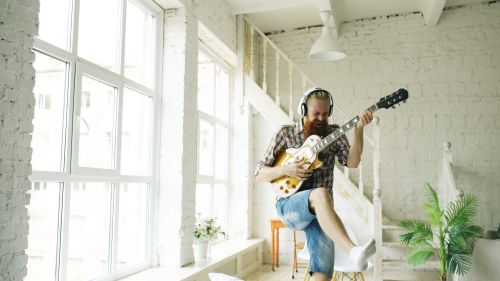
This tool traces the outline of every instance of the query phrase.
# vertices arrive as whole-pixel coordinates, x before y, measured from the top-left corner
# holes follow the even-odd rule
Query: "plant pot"
[[[199,261],[204,260],[208,257],[207,256],[208,242],[206,241],[198,241],[194,243],[193,246],[195,261]]]

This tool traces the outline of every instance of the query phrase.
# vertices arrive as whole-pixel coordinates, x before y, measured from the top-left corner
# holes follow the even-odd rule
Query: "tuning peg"
[[[395,109],[396,107],[395,106],[391,106],[391,108]]]

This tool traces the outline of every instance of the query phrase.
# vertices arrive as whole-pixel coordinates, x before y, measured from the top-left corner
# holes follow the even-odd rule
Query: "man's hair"
[[[330,102],[330,94],[327,92],[323,90],[317,90],[313,92],[307,97],[307,99],[306,103],[307,103],[312,99],[325,100],[329,102]]]

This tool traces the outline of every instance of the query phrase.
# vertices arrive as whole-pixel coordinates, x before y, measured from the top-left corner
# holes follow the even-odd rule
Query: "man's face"
[[[304,121],[304,135],[306,138],[312,135],[318,135],[322,137],[326,136],[326,129],[328,124],[329,102],[328,100],[321,100],[314,98],[307,101],[307,114]]]

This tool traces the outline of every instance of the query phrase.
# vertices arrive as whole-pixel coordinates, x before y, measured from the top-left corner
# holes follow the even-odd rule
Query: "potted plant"
[[[445,210],[441,210],[435,189],[428,183],[429,196],[427,201],[423,207],[426,215],[430,221],[413,219],[400,221],[400,225],[403,229],[400,239],[403,245],[411,249],[408,253],[408,264],[416,266],[424,263],[437,252],[439,263],[439,276],[442,281],[447,281],[447,273],[465,275],[470,269],[470,256],[473,250],[475,238],[482,235],[484,229],[471,223],[477,212],[477,199],[471,195],[465,195],[450,203]]]
[[[194,232],[194,236],[195,238],[194,242],[194,246],[195,259],[198,260],[206,259],[207,253],[208,243],[215,240],[220,237],[225,237],[226,235],[224,231],[222,231],[221,226],[216,224],[216,218],[214,217],[201,218],[201,214],[198,214]]]

